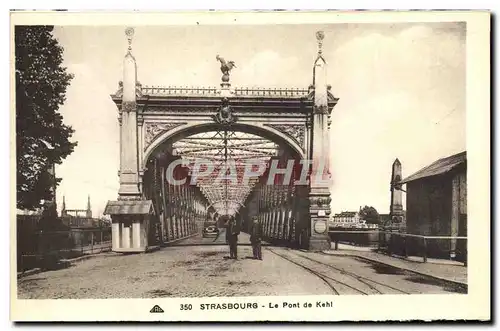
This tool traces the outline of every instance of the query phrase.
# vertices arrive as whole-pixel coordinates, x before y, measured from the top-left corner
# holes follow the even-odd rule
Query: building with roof
[[[330,217],[330,227],[356,228],[375,227],[370,224],[366,224],[365,220],[361,219],[359,212],[351,211],[343,211]]]
[[[466,172],[467,164],[465,151],[436,161],[404,179],[399,183],[406,186],[406,233],[430,236],[441,236],[454,237],[467,235],[467,176]],[[449,251],[452,256],[458,251],[465,251],[466,241],[453,239],[449,240],[442,240],[428,240],[430,246],[435,245],[437,250],[442,252]]]
[[[340,213],[335,214],[331,217],[333,225],[336,226],[343,226],[354,225],[360,222],[359,212],[349,211],[343,211]]]

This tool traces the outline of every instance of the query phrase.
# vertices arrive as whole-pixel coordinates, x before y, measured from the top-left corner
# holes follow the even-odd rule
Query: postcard
[[[490,13],[485,11],[217,12],[20,12],[11,12],[11,81],[12,147],[11,266],[11,321],[263,321],[299,322],[447,320],[491,320],[490,308]]]

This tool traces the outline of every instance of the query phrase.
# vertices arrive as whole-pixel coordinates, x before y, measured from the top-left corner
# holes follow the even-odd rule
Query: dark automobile
[[[208,224],[204,226],[203,233],[203,237],[216,236],[218,235],[219,231],[215,224]]]

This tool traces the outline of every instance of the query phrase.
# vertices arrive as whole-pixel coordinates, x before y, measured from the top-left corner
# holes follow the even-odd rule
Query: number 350
[[[192,310],[192,304],[181,304],[180,306],[180,310]]]

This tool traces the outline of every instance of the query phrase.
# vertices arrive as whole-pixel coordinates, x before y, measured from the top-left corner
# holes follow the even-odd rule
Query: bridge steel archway
[[[205,217],[206,209],[212,202],[199,188],[185,185],[176,188],[165,184],[165,169],[172,160],[179,158],[172,147],[174,142],[206,131],[229,130],[255,134],[279,145],[286,155],[302,160],[312,160],[312,165],[308,171],[313,173],[323,165],[328,170],[330,113],[338,100],[332,94],[326,80],[326,64],[321,51],[322,34],[318,33],[319,48],[312,74],[312,83],[307,89],[275,88],[232,88],[226,76],[220,88],[154,87],[142,86],[137,79],[137,65],[130,46],[124,60],[124,76],[117,91],[111,96],[118,109],[118,119],[120,126],[120,186],[117,200],[108,202],[105,213],[112,216],[112,250],[118,252],[145,252],[155,240],[155,233],[166,233],[160,242],[191,235],[196,231],[195,221]],[[280,184],[272,188],[264,184],[263,175],[245,201],[245,216],[256,216],[265,224],[268,238],[306,243],[308,249],[315,250],[329,249],[330,245],[328,234],[328,220],[330,213],[330,186],[324,182],[313,182],[293,189]],[[283,205],[295,196],[303,196],[299,211],[284,212]]]

